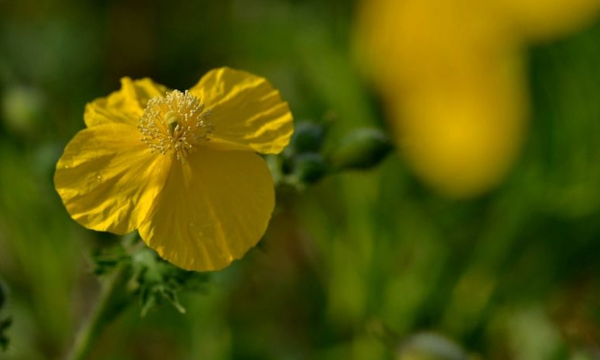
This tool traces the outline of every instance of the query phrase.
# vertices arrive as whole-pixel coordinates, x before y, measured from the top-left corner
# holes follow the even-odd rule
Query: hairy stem
[[[100,296],[92,312],[87,320],[81,327],[77,334],[75,341],[66,359],[69,360],[82,360],[86,359],[93,346],[95,341],[101,333],[105,326],[113,320],[124,308],[127,302],[124,289],[127,279],[127,274],[129,270],[129,266],[124,264],[120,264],[106,281],[101,291]]]

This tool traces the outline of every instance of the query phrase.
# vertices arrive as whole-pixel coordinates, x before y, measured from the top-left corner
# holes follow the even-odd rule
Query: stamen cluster
[[[142,141],[149,146],[152,152],[158,152],[164,155],[173,153],[176,159],[184,163],[187,156],[193,149],[195,145],[203,141],[210,141],[215,128],[213,124],[207,120],[210,115],[210,110],[206,110],[202,102],[187,91],[183,92],[176,90],[167,93],[164,97],[155,97],[149,100],[137,126],[142,135]]]

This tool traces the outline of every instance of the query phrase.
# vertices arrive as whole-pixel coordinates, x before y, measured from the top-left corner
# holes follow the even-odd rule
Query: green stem
[[[124,300],[124,286],[127,280],[127,274],[130,267],[121,263],[110,276],[101,291],[100,297],[88,319],[82,326],[78,332],[72,348],[66,359],[69,360],[82,360],[87,359],[87,356],[92,348],[96,339],[101,333],[104,327],[114,319],[124,308],[126,300]]]

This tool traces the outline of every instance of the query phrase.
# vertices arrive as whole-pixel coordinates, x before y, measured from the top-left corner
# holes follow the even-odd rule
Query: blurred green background
[[[529,81],[533,103],[532,123],[523,154],[501,187],[474,200],[447,200],[420,184],[395,152],[373,171],[334,174],[302,193],[282,192],[269,230],[260,246],[231,267],[212,276],[205,294],[191,294],[181,298],[189,313],[183,315],[167,306],[140,318],[140,307],[131,307],[109,327],[97,343],[91,359],[246,359],[250,360],[343,359],[459,359],[462,351],[474,359],[600,359],[600,28],[600,23],[569,38],[528,48]],[[359,126],[386,127],[376,92],[361,78],[352,58],[354,2],[346,0],[286,0],[152,1],[0,0],[0,275],[10,290],[8,305],[0,315],[13,317],[10,348],[0,359],[29,360],[60,358],[73,340],[74,333],[96,298],[99,284],[92,274],[91,250],[115,241],[111,235],[89,232],[70,219],[53,187],[54,166],[65,144],[84,126],[82,116],[85,103],[118,89],[120,76],[149,77],[172,88],[188,89],[209,69],[226,65],[268,77],[290,104],[297,123],[306,120],[319,122],[335,113],[328,144]]]

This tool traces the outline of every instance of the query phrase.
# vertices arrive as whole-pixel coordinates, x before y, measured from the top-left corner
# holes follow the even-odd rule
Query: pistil
[[[214,125],[207,120],[211,112],[205,109],[204,104],[196,97],[192,95],[187,91],[185,93],[175,90],[168,93],[163,97],[155,97],[149,100],[145,109],[138,123],[138,128],[142,135],[142,141],[149,146],[152,152],[159,152],[164,155],[171,154],[178,160],[184,163],[188,154],[193,151],[195,146],[200,143],[210,141],[214,130]]]

